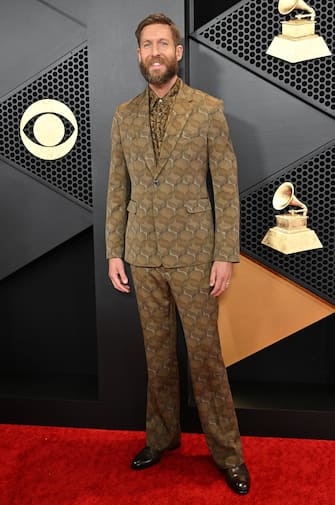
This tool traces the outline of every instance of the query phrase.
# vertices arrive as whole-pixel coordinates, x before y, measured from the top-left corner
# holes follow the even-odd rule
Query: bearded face
[[[140,69],[143,76],[149,84],[160,87],[163,86],[176,77],[178,70],[178,62],[182,59],[183,47],[179,44],[175,44],[170,26],[159,24],[153,24],[144,27],[141,33],[141,40],[137,51],[138,55]]]
[[[175,56],[173,57],[167,57],[162,55],[148,58],[145,62],[141,61],[139,65],[142,74],[146,81],[150,84],[159,85],[163,85],[170,81],[177,74],[178,70],[178,62]]]

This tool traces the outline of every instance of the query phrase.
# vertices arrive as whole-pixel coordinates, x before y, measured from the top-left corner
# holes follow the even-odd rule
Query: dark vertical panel
[[[1,330],[2,344],[0,358],[0,396],[57,398],[86,399],[97,399],[97,354],[95,334],[95,317],[92,228],[78,235],[4,280],[0,283]]]
[[[91,87],[92,92],[93,154],[95,207],[94,213],[97,314],[99,341],[99,361],[101,369],[101,397],[113,414],[113,425],[119,425],[136,427],[143,426],[145,399],[145,364],[142,340],[134,293],[129,296],[116,293],[108,281],[104,239],[105,201],[110,153],[110,130],[113,113],[118,104],[133,97],[144,89],[145,83],[139,72],[136,51],[137,46],[134,32],[139,21],[152,12],[166,12],[183,30],[184,22],[184,2],[178,2],[118,0],[111,2],[107,0],[98,0],[89,13],[88,35],[89,39]]]
[[[243,250],[274,270],[279,272],[313,292],[323,284],[330,287],[331,296],[323,287],[316,293],[333,302],[333,259],[334,200],[331,196],[331,165],[334,154],[334,119],[329,117],[330,103],[325,103],[321,108],[329,79],[332,58],[317,59],[294,65],[266,56],[266,43],[275,35],[273,8],[277,12],[277,7],[270,3],[266,6],[271,12],[264,10],[259,2],[252,0],[239,2],[237,16],[223,14],[216,19],[204,19],[199,2],[195,1],[195,19],[209,22],[206,29],[193,34],[190,43],[190,78],[191,84],[223,99],[239,164],[242,213],[241,225],[242,247],[250,242],[264,248],[263,256],[251,248]],[[321,410],[329,411],[329,420],[334,412],[334,361],[332,351],[335,319],[332,315],[233,366],[229,370],[244,429],[248,406],[258,406],[264,412],[268,409],[287,409],[294,418],[294,411]],[[263,233],[275,222],[271,201],[280,176],[295,183],[297,194],[309,206],[311,227],[323,233],[324,249],[286,256],[274,250],[270,260],[265,261],[267,249],[259,245]],[[301,433],[328,432],[323,420],[318,427],[311,426],[306,415],[306,429],[301,429]],[[264,425],[259,432],[253,423],[251,414],[249,428],[261,434],[267,432]],[[219,2],[214,2],[218,10],[213,16],[225,12],[224,3],[219,13]],[[323,24],[324,34],[329,33],[331,24]],[[324,12],[319,8],[320,16],[330,10],[323,4]],[[264,222],[266,212],[271,216],[271,221]],[[260,187],[268,197],[260,198]],[[255,24],[254,9],[258,9]],[[316,105],[316,89],[319,101]],[[290,432],[285,425],[284,432]],[[244,204],[249,197],[249,205]]]
[[[86,124],[89,128],[89,103],[81,95],[89,87],[84,77],[85,67],[76,49],[86,38],[86,29],[80,22],[37,0],[21,1],[2,2],[0,55],[2,67],[0,91],[3,95],[0,100],[1,116],[0,206],[2,243],[0,257],[0,299],[2,348],[0,374],[0,396],[12,402],[13,409],[0,409],[6,413],[7,419],[21,423],[25,412],[19,408],[22,398],[74,398],[89,399],[97,397],[97,376],[92,219],[91,211],[64,191],[66,180],[69,187],[76,187],[79,177],[90,176],[88,135],[83,139]],[[75,116],[84,118],[75,148],[60,161],[48,161],[37,158],[27,151],[19,137],[19,126],[22,115],[28,106],[42,98],[49,98],[73,102],[68,104],[75,110]],[[30,409],[30,422],[38,422],[40,413]],[[77,149],[81,142],[85,143],[85,149]]]
[[[217,0],[210,0],[205,2],[202,0],[194,0],[194,28],[195,30],[202,26],[209,21],[215,17],[231,7],[241,0],[221,0],[220,2]]]

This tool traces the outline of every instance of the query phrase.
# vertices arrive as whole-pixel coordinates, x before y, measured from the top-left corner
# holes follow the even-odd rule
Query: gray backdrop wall
[[[306,157],[308,162],[334,144],[334,119],[324,102],[320,107],[290,89],[278,85],[268,68],[258,73],[257,64],[244,61],[243,54],[248,54],[245,42],[250,34],[244,8],[254,9],[256,3],[243,1],[226,11],[233,3],[222,4],[222,15],[198,29],[197,20],[204,18],[196,2],[147,0],[97,0],[93,2],[78,0],[2,0],[0,59],[2,66],[0,85],[0,210],[1,214],[0,281],[1,338],[0,373],[0,422],[127,428],[143,428],[145,407],[145,361],[135,297],[115,293],[107,277],[104,240],[105,203],[110,151],[110,128],[115,106],[140,92],[145,85],[138,69],[134,31],[139,20],[152,11],[165,11],[185,32],[186,53],[180,73],[194,86],[223,98],[239,163],[242,210],[242,251],[328,301],[333,302],[333,282],[327,290],[320,280],[305,276],[293,259],[289,265],[276,256],[259,250],[257,240],[250,244],[248,214],[255,212],[253,235],[262,234],[274,217],[270,209],[263,220],[256,219],[276,184],[279,174],[292,172]],[[231,367],[230,372],[242,433],[334,436],[334,344],[331,338],[334,328],[334,317],[329,317]],[[28,105],[45,98],[53,98],[68,105],[78,119],[79,131],[77,143],[67,156],[55,161],[42,161],[27,151],[19,137],[19,122]],[[189,430],[199,430],[188,374],[182,332],[179,326],[178,350],[181,363],[183,428]],[[213,41],[206,35],[219,24],[221,34],[232,33],[230,24],[235,22],[240,15],[240,31],[234,40],[242,55],[235,55],[223,35]],[[334,222],[333,199],[326,201],[331,210],[325,241],[328,245],[326,265],[330,265],[333,251],[331,244]],[[250,209],[250,194],[255,195],[258,205]],[[212,12],[219,13],[217,2],[211,2]],[[299,383],[295,396],[287,393]],[[325,163],[318,161],[319,173]],[[300,399],[312,398],[308,405]]]

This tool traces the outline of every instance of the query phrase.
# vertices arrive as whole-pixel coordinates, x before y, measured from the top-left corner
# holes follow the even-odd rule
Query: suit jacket
[[[169,116],[158,162],[156,163],[152,142],[149,118],[149,98],[148,87],[144,92],[118,107],[113,120],[111,139],[112,149],[107,200],[106,231],[107,258],[120,257],[137,266],[163,266],[168,267],[189,266],[219,260],[235,262],[239,260],[239,204],[236,161],[223,111],[223,102],[199,90],[192,89],[183,82]],[[214,198],[214,219],[206,182],[208,168],[211,174]]]

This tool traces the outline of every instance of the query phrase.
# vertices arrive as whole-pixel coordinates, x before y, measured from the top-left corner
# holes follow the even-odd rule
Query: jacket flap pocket
[[[184,205],[189,213],[194,213],[203,212],[211,209],[211,206],[210,201],[206,198],[201,198],[203,199],[193,200],[186,201]]]

